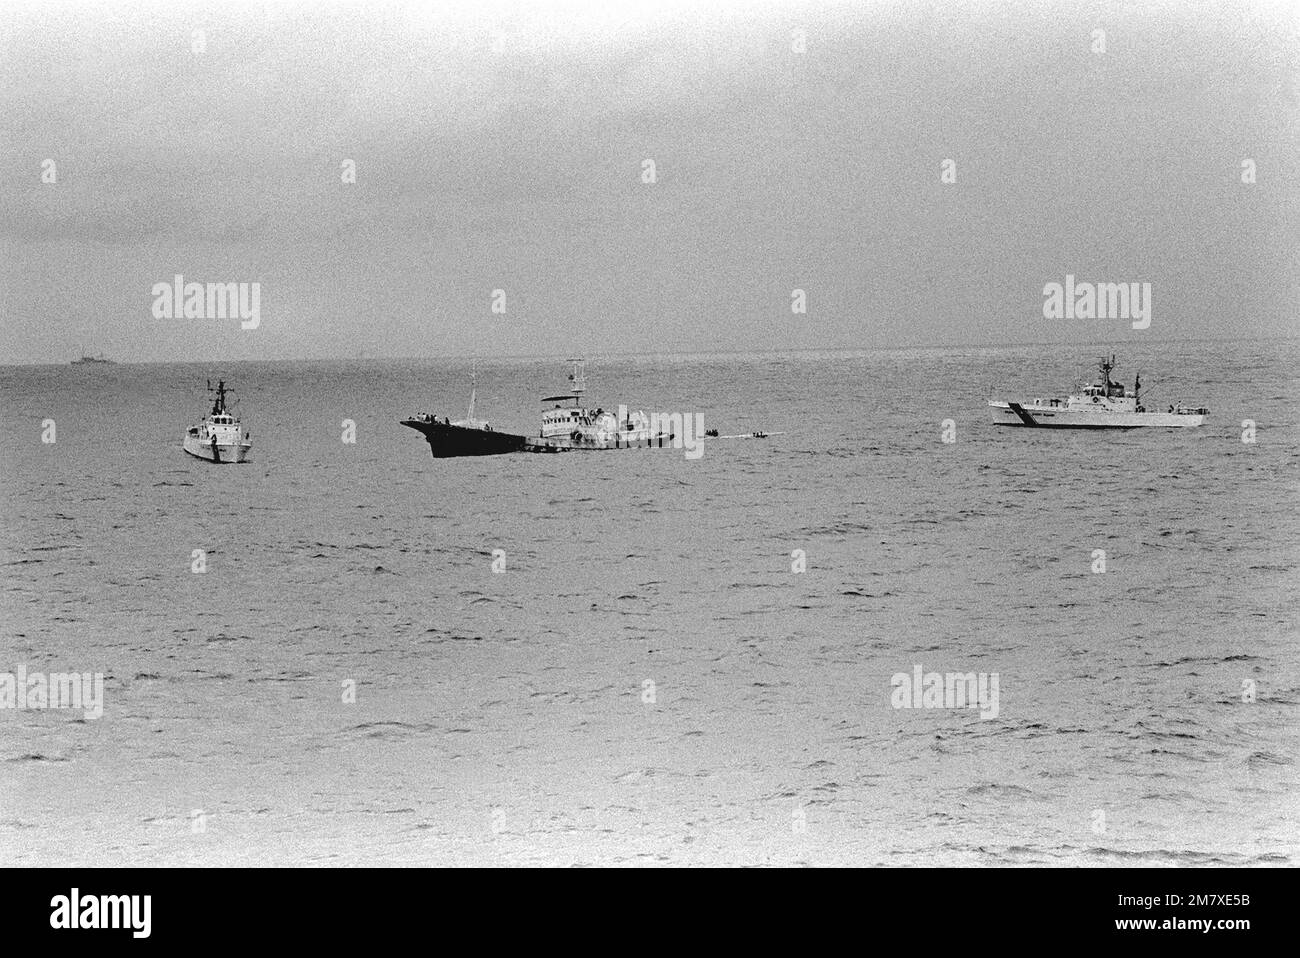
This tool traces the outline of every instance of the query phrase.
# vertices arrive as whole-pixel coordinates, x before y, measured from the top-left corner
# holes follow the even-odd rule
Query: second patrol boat
[[[1129,429],[1143,427],[1194,427],[1202,425],[1209,413],[1207,407],[1189,408],[1179,403],[1170,405],[1165,412],[1149,410],[1142,404],[1140,372],[1131,391],[1111,379],[1110,374],[1117,365],[1113,354],[1109,360],[1102,358],[1099,362],[1100,381],[1087,384],[1068,397],[1038,398],[1031,400],[993,400],[989,402],[995,425],[1046,428],[1107,429]]]

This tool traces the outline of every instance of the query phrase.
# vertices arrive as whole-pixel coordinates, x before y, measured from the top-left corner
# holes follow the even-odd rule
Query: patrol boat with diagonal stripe
[[[1179,403],[1171,404],[1165,412],[1149,410],[1142,404],[1140,371],[1131,390],[1112,380],[1110,374],[1117,364],[1113,355],[1108,359],[1102,358],[1099,362],[1100,381],[1084,385],[1078,392],[1067,397],[1012,401],[993,400],[989,402],[995,425],[1047,428],[1102,429],[1130,429],[1142,427],[1193,427],[1202,425],[1209,413],[1207,408],[1188,408]]]

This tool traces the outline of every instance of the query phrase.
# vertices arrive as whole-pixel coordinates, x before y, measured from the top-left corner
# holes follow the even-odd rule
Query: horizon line
[[[989,344],[966,343],[939,345],[852,346],[798,347],[787,349],[708,349],[647,352],[642,350],[598,351],[586,355],[612,359],[637,358],[674,358],[747,355],[756,356],[778,356],[796,354],[827,354],[866,352],[920,351],[932,352],[946,350],[1003,349],[1043,346],[1054,346],[1070,348],[1108,344],[1110,348],[1118,350],[1120,345],[1109,338],[1073,343],[1037,340]],[[109,360],[114,365],[179,365],[259,363],[406,361],[432,361],[473,359],[489,361],[563,360],[573,356],[573,350],[568,349],[561,353],[516,353],[496,355],[468,352],[459,352],[436,355],[400,354],[309,357],[240,358],[220,357],[207,359]],[[1156,343],[1183,342],[1241,342],[1243,337],[1201,336],[1163,338],[1155,337],[1145,340]],[[0,362],[0,368],[72,365],[74,360]],[[1300,338],[1299,331],[1292,333],[1277,332],[1252,335],[1249,340],[1288,340]],[[1121,345],[1138,341],[1131,340],[1120,340]]]

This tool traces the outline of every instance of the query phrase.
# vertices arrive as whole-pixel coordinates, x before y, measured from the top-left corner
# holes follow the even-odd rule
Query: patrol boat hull
[[[1110,373],[1117,367],[1113,353],[1109,359],[1101,358],[1098,364],[1100,378],[1066,397],[1013,401],[989,401],[994,425],[1057,429],[1097,429],[1126,430],[1138,428],[1184,428],[1201,426],[1210,410],[1203,408],[1188,408],[1178,404],[1170,405],[1167,412],[1149,410],[1142,404],[1140,372],[1131,391],[1111,378]]]
[[[990,401],[993,425],[1038,428],[1079,429],[1112,429],[1125,430],[1145,427],[1168,428],[1200,427],[1206,418],[1203,414],[1139,412],[1111,412],[1048,406],[1010,401]]]
[[[183,449],[186,453],[209,462],[224,464],[245,463],[252,443],[232,442],[202,442],[196,437],[187,435],[183,441]]]

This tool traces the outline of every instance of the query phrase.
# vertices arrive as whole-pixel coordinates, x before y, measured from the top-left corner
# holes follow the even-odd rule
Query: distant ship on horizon
[[[117,364],[112,360],[104,357],[102,353],[97,356],[91,356],[83,352],[81,358],[72,360],[70,364],[72,365]]]

